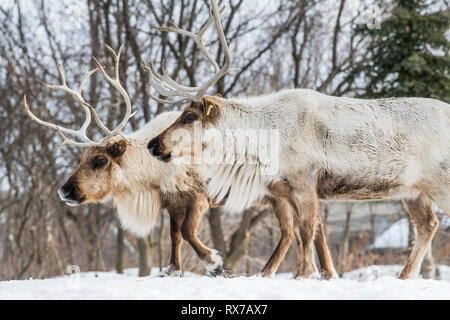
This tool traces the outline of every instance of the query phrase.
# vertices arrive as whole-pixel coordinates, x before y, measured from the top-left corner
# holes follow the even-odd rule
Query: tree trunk
[[[346,220],[344,229],[344,233],[342,242],[341,247],[340,261],[339,265],[340,271],[342,274],[345,270],[346,272],[347,260],[349,251],[350,229],[350,225],[352,210],[353,204],[347,203],[346,208]]]
[[[232,234],[228,251],[222,229],[221,220],[221,211],[217,208],[211,208],[210,213],[208,217],[214,248],[220,251],[223,256],[223,268],[232,272],[236,272],[242,258],[247,254],[250,243],[252,230],[271,210],[265,209],[258,211],[257,209],[253,208],[247,210],[243,213],[237,230]]]
[[[123,272],[123,263],[124,243],[124,232],[122,228],[119,223],[117,230],[117,248],[116,265],[116,269],[117,273],[122,274]]]
[[[408,224],[409,228],[408,237],[408,248],[412,250],[412,248],[414,244],[415,240],[415,236],[414,227],[408,215]]]
[[[248,250],[248,247],[250,243],[250,238],[251,234],[250,229],[254,209],[249,209],[244,211],[240,224],[238,228],[233,234],[231,238],[229,251],[224,260],[223,266],[225,270],[229,270],[233,272],[236,272],[240,261],[245,255]]]
[[[222,212],[220,208],[211,208],[208,215],[208,221],[209,223],[211,236],[214,248],[222,253],[224,259],[226,259],[227,253],[226,243],[224,239],[221,217],[222,217]]]
[[[138,238],[137,241],[138,245],[139,259],[139,277],[144,277],[150,275],[150,269],[148,261],[148,246],[146,238]]]
[[[324,232],[327,239],[328,237],[328,228],[329,210],[329,204],[327,201],[323,206],[324,215],[323,224]]]
[[[375,218],[374,205],[373,203],[369,203],[370,221],[370,227],[371,225],[370,234],[370,243],[374,243],[376,236],[376,222]]]
[[[158,249],[157,247],[158,252],[158,256],[159,268],[161,272],[164,266],[163,256],[162,241],[162,237],[164,226],[164,220],[165,220],[164,216],[166,216],[164,214],[160,213],[160,227],[158,233]]]

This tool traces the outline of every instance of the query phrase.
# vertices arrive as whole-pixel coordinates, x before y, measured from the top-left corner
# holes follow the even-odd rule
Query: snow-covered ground
[[[123,276],[112,272],[91,272],[50,279],[38,280],[5,281],[0,283],[0,299],[244,299],[401,299],[450,299],[450,266],[440,266],[441,278],[446,280],[396,280],[395,275],[401,270],[401,266],[373,266],[367,268],[355,270],[344,275],[343,279],[327,281],[313,280],[291,280],[289,274],[281,274],[272,279],[266,279],[258,277],[212,278],[187,273],[183,278],[159,278],[156,269],[150,277],[138,278],[136,269],[129,269]]]

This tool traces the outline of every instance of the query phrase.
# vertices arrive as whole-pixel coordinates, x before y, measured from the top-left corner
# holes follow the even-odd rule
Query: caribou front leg
[[[280,226],[281,236],[278,244],[272,255],[261,272],[262,276],[269,277],[275,273],[286,254],[294,238],[293,217],[292,207],[290,205],[288,199],[284,198],[270,198],[269,201],[273,208],[276,217],[278,221]]]
[[[216,250],[207,248],[197,237],[197,231],[200,219],[207,209],[208,207],[208,202],[205,196],[198,194],[193,197],[192,204],[187,209],[186,216],[181,227],[181,232],[183,237],[192,247],[203,263],[209,276],[216,276],[222,274],[222,257],[220,252]]]
[[[168,209],[170,217],[170,226],[171,248],[171,254],[170,261],[169,265],[162,270],[162,276],[178,276],[178,277],[182,275],[180,254],[181,254],[181,245],[182,241],[181,226],[185,217],[184,213],[183,213],[178,210],[174,210]]]

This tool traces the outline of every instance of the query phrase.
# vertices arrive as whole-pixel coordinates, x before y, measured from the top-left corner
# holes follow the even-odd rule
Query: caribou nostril
[[[147,147],[147,148],[149,151],[150,153],[154,147],[156,143],[156,141],[157,140],[153,139],[149,141]]]
[[[62,187],[62,191],[64,195],[68,195],[72,193],[73,193],[74,189],[74,187],[72,183],[68,183],[66,184]]]
[[[72,182],[68,182],[62,186],[58,193],[63,200],[77,200],[77,194],[75,185]]]
[[[154,148],[151,153],[154,157],[157,157],[162,155],[162,154],[158,149]]]

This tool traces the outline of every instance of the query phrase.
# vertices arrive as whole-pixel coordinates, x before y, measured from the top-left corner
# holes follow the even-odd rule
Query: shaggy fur
[[[333,97],[310,90],[296,89],[258,97],[235,99],[224,99],[217,97],[205,97],[199,107],[195,103],[186,108],[178,120],[155,139],[159,158],[169,160],[176,143],[170,140],[171,133],[183,126],[183,117],[195,111],[204,131],[211,128],[221,131],[224,137],[229,129],[277,129],[280,135],[279,168],[275,174],[261,176],[263,162],[260,155],[249,149],[242,151],[252,159],[256,159],[256,165],[243,165],[238,161],[231,165],[224,162],[210,171],[211,176],[209,188],[211,195],[220,199],[227,195],[225,207],[233,211],[247,207],[263,196],[267,185],[285,179],[291,184],[295,197],[292,201],[297,212],[314,220],[317,215],[308,211],[315,211],[318,199],[333,200],[360,200],[403,199],[407,202],[420,203],[433,200],[449,215],[450,213],[450,105],[437,100],[421,98],[401,98],[370,100]],[[406,278],[415,274],[435,231],[435,216],[429,206],[418,205],[408,209],[413,222],[420,231],[412,253],[400,277]],[[310,235],[302,239],[310,243],[314,236],[316,225],[313,221],[304,229]],[[223,141],[207,142],[203,147],[210,148]],[[213,117],[204,113],[206,107],[214,109]]]
[[[266,96],[254,98],[223,100],[220,106],[221,116],[214,127],[223,131],[230,128],[275,128],[280,130],[281,151],[279,176],[295,177],[299,171],[306,173],[314,179],[319,179],[319,195],[325,199],[344,199],[361,200],[389,198],[393,199],[414,198],[420,194],[420,186],[439,183],[449,190],[450,180],[450,109],[448,104],[436,100],[414,98],[371,100],[366,100],[332,97],[308,90],[288,90]],[[220,171],[215,170],[215,177],[211,181],[214,186],[209,189],[216,192],[219,181],[225,186],[234,186],[243,174],[228,174],[229,181],[217,179],[227,172],[241,172],[228,169],[230,165],[223,165]],[[229,203],[238,201],[248,204],[254,196],[250,193],[230,192]],[[434,200],[448,213],[448,201],[439,196]],[[257,166],[247,166],[247,168],[257,169]],[[277,180],[277,176],[269,179]],[[256,175],[261,171],[255,170]]]
[[[221,271],[222,259],[219,253],[203,245],[196,235],[199,221],[208,208],[208,200],[203,178],[206,174],[206,166],[200,164],[194,165],[183,165],[171,163],[163,163],[150,156],[146,148],[147,141],[163,131],[179,116],[181,112],[170,112],[161,114],[138,131],[124,137],[111,139],[106,146],[88,148],[82,156],[80,165],[65,185],[71,185],[73,199],[64,198],[64,191],[60,192],[63,200],[78,204],[103,201],[112,198],[117,209],[118,218],[124,228],[140,237],[148,235],[160,210],[166,208],[170,216],[170,229],[172,244],[170,264],[162,273],[169,275],[180,275],[180,247],[182,238],[191,244],[210,275],[218,275]],[[292,237],[288,236],[294,231],[289,231],[287,235],[283,234],[280,243],[263,271],[263,275],[270,275],[275,272],[291,243]],[[283,230],[290,230],[294,216],[290,210],[277,204],[281,201],[269,198]],[[329,278],[335,275],[324,237],[316,242],[324,272],[324,277]],[[107,164],[101,168],[94,168],[93,165],[98,158],[107,159]]]
[[[112,198],[117,209],[117,214],[122,227],[139,237],[145,237],[151,232],[157,216],[161,209],[161,201],[159,192],[153,189],[144,189],[140,190],[134,190],[133,193],[118,194]]]
[[[168,194],[191,190],[197,188],[194,181],[188,174],[188,170],[184,167],[174,164],[163,164],[150,156],[147,151],[146,146],[148,140],[161,132],[166,128],[168,124],[173,123],[180,114],[180,112],[167,112],[161,114],[145,125],[144,127],[128,136],[126,138],[132,146],[124,155],[123,164],[116,174],[117,180],[117,184],[121,187],[111,195],[117,208],[118,216],[124,228],[141,237],[148,235],[153,227],[156,218],[161,209],[162,202],[160,193]]]
[[[262,199],[268,194],[266,176],[262,175],[260,165],[242,164],[236,165],[213,165],[208,172],[209,181],[208,186],[208,193],[214,198],[216,202],[221,202],[227,197],[224,206],[225,211],[233,213],[239,213],[253,205]]]

